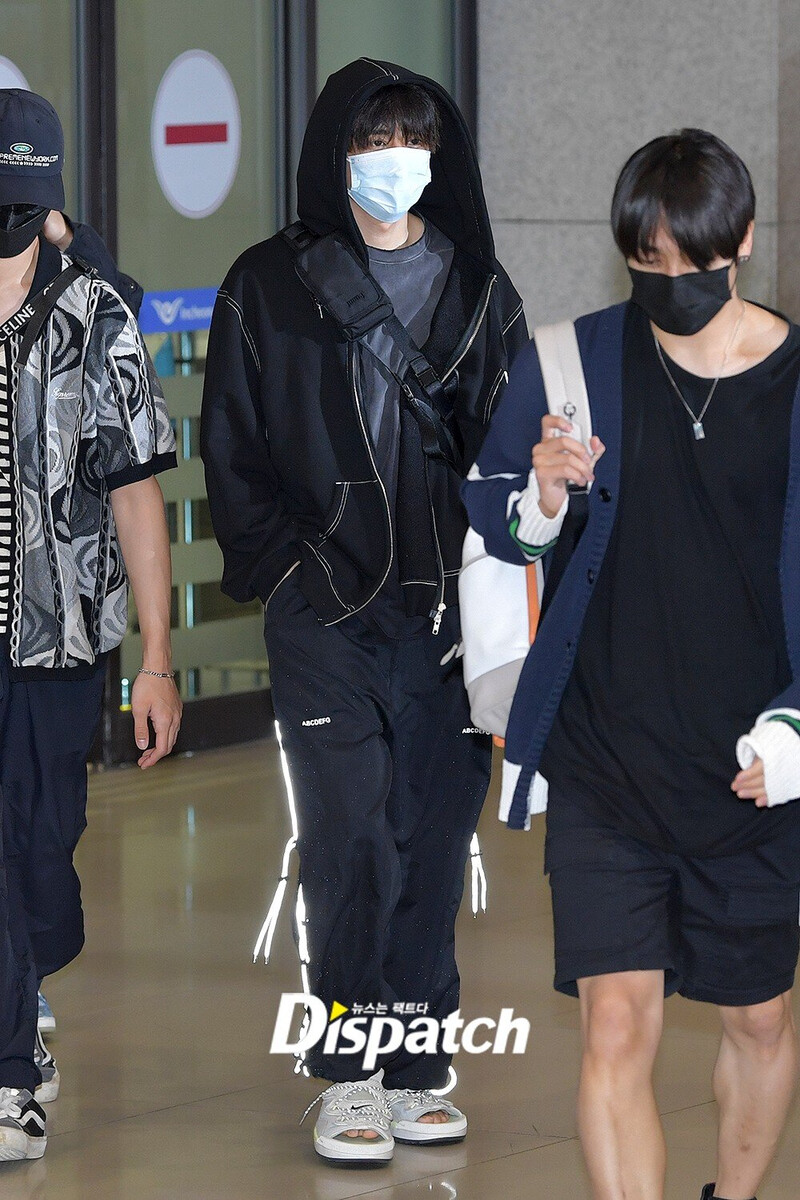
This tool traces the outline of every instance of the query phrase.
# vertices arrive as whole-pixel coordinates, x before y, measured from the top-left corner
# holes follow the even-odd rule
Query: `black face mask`
[[[632,300],[641,307],[657,327],[667,333],[680,336],[689,336],[701,330],[715,317],[732,296],[729,281],[729,265],[710,271],[690,272],[676,276],[628,268],[633,283]]]
[[[0,258],[13,258],[24,252],[35,240],[42,228],[50,210],[37,206],[16,204],[0,207]]]

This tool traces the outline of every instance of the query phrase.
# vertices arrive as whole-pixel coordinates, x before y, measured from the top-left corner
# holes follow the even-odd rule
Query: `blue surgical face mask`
[[[420,198],[424,189],[431,180],[430,163],[430,151],[411,147],[396,147],[347,156],[352,179],[347,193],[361,208],[376,220],[387,223],[394,223],[407,213]]]

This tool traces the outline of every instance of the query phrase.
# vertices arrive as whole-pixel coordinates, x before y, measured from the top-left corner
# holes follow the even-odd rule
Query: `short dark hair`
[[[423,87],[416,84],[391,84],[380,89],[367,100],[355,117],[351,135],[351,146],[357,150],[367,147],[371,136],[385,133],[390,139],[397,130],[402,134],[406,141],[417,140],[433,152],[439,149],[441,138],[441,120],[438,108],[431,94]]]
[[[654,139],[634,153],[623,167],[616,184],[612,205],[611,220],[615,241],[625,258],[645,261],[655,253],[654,238],[659,226],[664,226],[684,255],[702,271],[717,257],[735,259],[755,212],[755,196],[750,173],[741,158],[721,139],[703,130],[686,128],[672,134]]]

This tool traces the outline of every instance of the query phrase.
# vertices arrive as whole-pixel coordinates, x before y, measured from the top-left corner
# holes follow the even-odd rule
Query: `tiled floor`
[[[575,1134],[573,1104],[579,1050],[576,1003],[551,991],[551,942],[548,892],[541,874],[541,825],[527,835],[507,832],[495,819],[492,800],[483,815],[482,838],[490,891],[488,915],[473,919],[466,904],[459,925],[464,1016],[495,1015],[504,1006],[531,1020],[531,1039],[525,1056],[458,1056],[459,1092],[470,1117],[470,1135],[462,1145],[435,1149],[398,1148],[393,1164],[377,1171],[328,1169],[316,1159],[310,1141],[313,1116],[299,1129],[298,1118],[318,1090],[316,1082],[291,1076],[287,1060],[267,1053],[280,991],[300,989],[286,908],[270,966],[252,964],[251,948],[273,888],[287,827],[275,743],[263,743],[164,763],[145,775],[130,769],[91,778],[90,825],[80,849],[89,942],[82,956],[46,988],[59,1023],[52,1043],[62,1071],[62,1098],[50,1108],[50,1145],[41,1163],[0,1165],[0,1200],[346,1200],[578,1200],[589,1195]],[[697,1200],[701,1183],[712,1176],[715,1115],[709,1084],[717,1037],[715,1013],[673,998],[659,1065],[658,1092],[670,1153],[668,1200]],[[778,1163],[760,1200],[797,1200],[800,1195],[800,1111],[795,1108]]]

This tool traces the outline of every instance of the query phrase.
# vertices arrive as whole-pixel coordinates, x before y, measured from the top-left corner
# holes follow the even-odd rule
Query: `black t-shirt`
[[[729,786],[737,771],[735,741],[791,680],[780,599],[779,559],[788,471],[791,410],[800,375],[800,328],[792,325],[784,343],[763,362],[742,373],[721,380],[704,419],[705,439],[695,440],[690,419],[659,364],[650,325],[641,309],[631,304],[624,335],[622,464],[619,509],[607,553],[588,609],[572,673],[546,748],[541,770],[553,787],[556,803],[575,803],[620,829],[651,844],[692,855],[725,855],[783,836],[800,840],[800,803],[767,810],[738,798]],[[693,376],[667,359],[670,371],[694,413],[701,411],[712,381]]]

